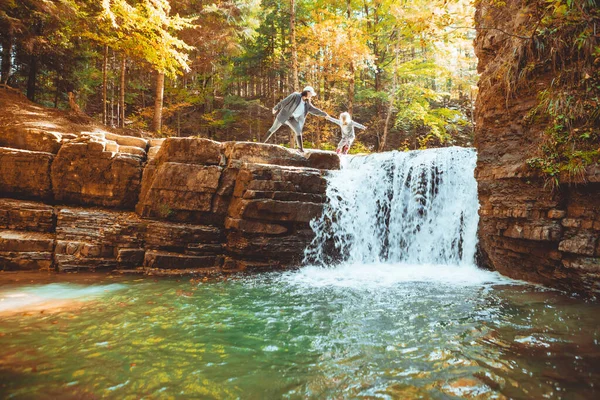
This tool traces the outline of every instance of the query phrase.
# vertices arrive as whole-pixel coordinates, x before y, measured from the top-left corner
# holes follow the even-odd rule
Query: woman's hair
[[[343,125],[349,124],[352,120],[351,115],[347,112],[342,112],[340,115],[340,120]]]
[[[307,90],[301,92],[302,97],[306,97],[308,95],[309,91],[305,91]]]

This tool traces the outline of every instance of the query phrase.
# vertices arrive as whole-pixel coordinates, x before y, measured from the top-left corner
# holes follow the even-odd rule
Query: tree
[[[292,60],[292,76],[293,90],[299,90],[300,86],[298,76],[298,61],[297,54],[296,31],[296,0],[290,0],[290,37]]]
[[[114,48],[122,53],[120,80],[120,125],[123,126],[125,113],[125,85],[126,57],[136,58],[147,63],[157,71],[157,87],[153,128],[154,132],[160,132],[161,124],[165,74],[173,77],[182,71],[189,69],[187,52],[193,48],[171,33],[192,26],[190,19],[169,15],[170,5],[167,0],[143,0],[132,6],[127,0],[103,0],[100,20],[103,24],[95,35],[89,35],[98,41]]]

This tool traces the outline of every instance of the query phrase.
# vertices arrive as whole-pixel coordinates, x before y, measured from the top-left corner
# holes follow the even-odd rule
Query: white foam
[[[358,289],[369,289],[379,287],[391,287],[407,283],[417,282],[459,286],[480,286],[490,284],[506,284],[515,282],[498,274],[500,273],[483,270],[473,265],[463,265],[459,266],[449,265],[390,263],[364,264],[354,263],[341,265],[333,267],[308,266],[285,275],[285,281],[295,285],[304,285],[312,287],[344,287]]]

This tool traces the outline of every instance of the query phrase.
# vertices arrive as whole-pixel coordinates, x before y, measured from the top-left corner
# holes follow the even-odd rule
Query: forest
[[[335,116],[346,110],[369,129],[359,132],[353,151],[362,152],[472,144],[472,112],[476,94],[476,59],[473,52],[473,7],[469,0],[402,1],[398,0],[102,0],[0,0],[1,82],[22,91],[31,100],[49,107],[69,109],[69,94],[83,112],[106,125],[153,133],[157,136],[195,136],[221,140],[262,141],[272,121],[271,108],[288,94],[310,84],[319,93],[314,105]],[[308,148],[333,149],[340,130],[321,118],[309,118],[304,137]],[[279,130],[276,143],[288,144],[287,129]]]

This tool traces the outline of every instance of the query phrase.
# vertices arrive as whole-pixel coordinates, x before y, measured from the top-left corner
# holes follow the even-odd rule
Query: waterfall
[[[312,221],[311,226],[316,236],[305,252],[305,262],[309,264],[328,266],[344,263],[361,264],[384,263],[431,264],[455,265],[474,264],[478,218],[477,182],[474,178],[476,154],[473,149],[454,147],[419,151],[382,153],[365,156],[347,156],[343,158],[341,170],[330,172],[328,176],[327,201],[322,216]]]

